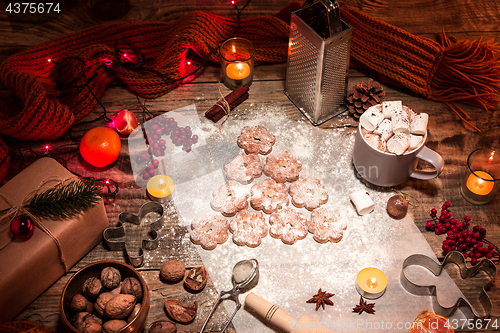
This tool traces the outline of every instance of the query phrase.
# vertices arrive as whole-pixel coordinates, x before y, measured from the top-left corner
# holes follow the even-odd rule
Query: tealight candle
[[[161,202],[165,202],[169,200],[170,196],[173,191],[175,187],[174,181],[170,177],[163,175],[156,175],[149,180],[147,184],[147,193],[149,198],[153,201]]]
[[[357,276],[357,281],[356,288],[359,294],[365,298],[372,299],[378,298],[383,295],[386,289],[387,285],[387,279],[384,273],[380,270],[372,267],[368,267],[360,271]]]
[[[227,65],[226,70],[226,75],[230,78],[236,80],[241,80],[249,76],[250,74],[250,67],[247,63],[241,62],[237,62],[239,63],[231,63]]]
[[[467,160],[467,166],[468,170],[463,179],[461,189],[462,196],[471,203],[479,205],[481,204],[485,204],[492,200],[500,184],[500,156],[496,151],[491,149],[482,148],[474,151],[470,154]]]
[[[248,40],[237,37],[226,40],[219,49],[222,72],[222,77],[225,85],[230,89],[234,89],[240,86],[248,86],[252,83],[254,62],[255,48],[253,44]]]
[[[474,193],[480,195],[486,195],[490,193],[493,189],[493,181],[493,177],[487,173],[483,171],[476,171],[468,176],[466,185],[469,190]]]

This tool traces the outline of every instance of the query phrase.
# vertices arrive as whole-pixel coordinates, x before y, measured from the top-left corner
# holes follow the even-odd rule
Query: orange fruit
[[[429,311],[426,309],[421,311],[415,320],[412,327],[409,329],[409,333],[454,333],[453,325],[448,319],[444,317]]]
[[[107,127],[97,127],[88,131],[84,136],[80,144],[80,153],[84,160],[95,167],[105,167],[116,161],[120,154],[121,148],[121,143],[119,135],[113,130]]]

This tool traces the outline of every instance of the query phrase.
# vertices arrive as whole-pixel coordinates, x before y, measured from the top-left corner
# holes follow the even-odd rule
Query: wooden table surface
[[[481,129],[479,133],[466,126],[443,104],[427,100],[404,88],[383,84],[388,100],[401,100],[412,109],[430,114],[427,146],[441,154],[445,161],[445,169],[438,179],[430,181],[409,180],[397,188],[419,199],[420,207],[410,209],[409,213],[437,255],[441,256],[441,238],[424,230],[431,207],[439,207],[446,200],[450,200],[457,215],[470,215],[473,221],[481,224],[488,229],[489,237],[495,244],[500,244],[500,228],[498,220],[500,213],[500,193],[489,204],[481,206],[471,205],[460,195],[460,184],[468,153],[479,147],[500,147],[500,108],[489,112],[469,106],[462,107],[473,119],[474,125]],[[383,0],[375,1],[357,0],[347,1],[367,14],[412,33],[435,40],[442,31],[461,39],[494,38],[499,34],[500,2],[487,0],[409,1]],[[0,3],[0,63],[9,56],[45,41],[93,26],[109,22],[97,18],[92,8],[100,1],[63,1],[61,14],[43,18],[25,14],[21,15],[9,14],[5,11],[6,2]],[[115,222],[120,211],[136,211],[146,200],[145,192],[133,182],[125,139],[120,158],[113,166],[100,171],[83,166],[76,150],[62,156],[71,168],[86,176],[110,177],[119,183],[120,190],[115,198],[105,200],[106,210],[111,223]],[[212,64],[203,69],[200,74],[162,97],[146,102],[148,109],[154,112],[170,111],[194,103],[200,114],[212,106],[219,97],[220,66]],[[205,0],[201,1],[160,1],[130,0],[130,10],[116,21],[173,21],[194,10],[198,10],[235,18],[236,12],[228,1]],[[64,329],[59,316],[58,302],[64,285],[77,270],[95,261],[109,259],[125,261],[123,254],[108,250],[100,243],[21,313],[14,319],[39,321],[60,331]],[[245,103],[281,107],[291,119],[306,119],[284,94],[286,64],[256,66],[249,99]],[[155,320],[166,316],[162,303],[167,296],[175,297],[184,291],[181,285],[166,285],[157,280],[162,261],[152,256],[140,271],[148,283],[152,300],[146,328]],[[165,256],[183,261],[188,268],[203,264],[193,244],[178,244],[188,231],[177,223],[174,206],[170,204],[168,208],[171,217],[167,219],[167,228],[174,230],[175,236],[159,243]],[[138,101],[121,83],[115,83],[107,89],[101,101],[110,110],[126,109],[141,111]],[[253,0],[243,12],[242,18],[274,14],[288,4],[290,0]],[[345,113],[319,126],[325,130],[335,131],[340,128],[355,133],[357,122]],[[500,319],[500,286],[498,279],[486,289],[493,303],[491,319]],[[203,311],[210,308],[217,294],[210,280],[206,291],[195,296]],[[379,80],[373,71],[349,69],[348,90],[360,81],[370,78]],[[41,143],[20,141],[3,137],[11,150],[20,147],[40,148]],[[204,319],[200,316],[190,325],[178,325],[178,332],[198,332]],[[19,158],[13,157],[7,179],[15,175]],[[75,130],[74,135],[80,137],[95,124]],[[96,118],[103,111],[97,106],[86,119]],[[50,143],[55,145],[69,141],[65,134],[61,139]],[[234,110],[233,115],[244,115],[241,107]],[[113,11],[100,14],[109,16],[118,8],[114,7]],[[216,320],[224,320],[222,316]]]

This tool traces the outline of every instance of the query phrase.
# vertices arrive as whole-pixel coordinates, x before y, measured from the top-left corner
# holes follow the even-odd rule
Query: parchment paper
[[[421,310],[432,309],[431,297],[410,295],[401,285],[400,278],[403,260],[412,254],[420,253],[436,259],[431,249],[409,215],[400,221],[390,218],[386,212],[386,202],[395,192],[367,188],[357,177],[352,165],[352,150],[354,142],[354,135],[340,131],[330,131],[316,128],[306,121],[300,122],[288,120],[279,109],[269,110],[254,106],[246,120],[233,115],[223,124],[221,136],[218,126],[205,119],[200,119],[212,161],[213,171],[201,177],[177,185],[173,195],[175,205],[181,219],[189,229],[192,220],[212,210],[209,203],[212,191],[226,181],[221,167],[240,151],[236,141],[242,127],[260,125],[267,127],[277,138],[272,152],[289,151],[303,162],[302,173],[317,177],[324,183],[330,197],[325,206],[337,208],[349,226],[341,242],[321,244],[314,241],[311,234],[292,245],[286,245],[279,239],[275,239],[268,235],[257,248],[242,247],[234,244],[231,239],[210,252],[196,246],[218,292],[232,289],[231,276],[233,266],[240,260],[255,258],[259,261],[260,277],[258,284],[251,291],[275,304],[297,319],[305,314],[322,323],[322,327],[336,331],[360,332],[369,330],[386,331],[406,331]],[[359,303],[360,297],[355,288],[357,272],[366,267],[376,267],[383,271],[389,280],[385,294],[374,302],[376,311],[374,315],[353,313],[351,309]],[[237,332],[274,332],[274,328],[269,327],[245,309],[241,309],[232,320]],[[376,205],[374,212],[360,217],[349,199],[349,194],[360,189],[367,190]],[[305,303],[321,289],[336,295],[331,298],[335,305],[315,311],[315,304]],[[234,306],[229,300],[223,303],[230,313]],[[264,175],[249,185],[262,182],[267,176]],[[309,217],[310,213],[305,208],[297,209]],[[209,331],[219,329],[209,325]],[[448,283],[454,282],[446,275]],[[239,297],[243,303],[245,294]],[[265,164],[265,156],[260,159]]]

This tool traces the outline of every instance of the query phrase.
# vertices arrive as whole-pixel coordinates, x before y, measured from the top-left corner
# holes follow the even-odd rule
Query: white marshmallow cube
[[[386,146],[386,142],[384,141],[380,135],[372,133],[368,133],[364,135],[364,137],[368,144],[375,149],[384,152],[387,150]]]
[[[391,119],[393,133],[399,133],[410,134],[410,118],[407,112],[402,110],[400,111],[394,112]]]
[[[382,102],[382,110],[384,117],[384,118],[391,119],[393,114],[396,112],[401,112],[403,109],[402,105],[402,101],[386,101]]]
[[[375,134],[379,134],[381,136],[382,140],[387,141],[393,134],[392,128],[392,124],[391,120],[387,119],[384,119],[374,131]]]
[[[429,118],[428,114],[424,113],[420,113],[418,114],[414,114],[411,118],[411,133],[417,135],[425,135],[427,131],[428,120]]]
[[[359,121],[362,127],[366,129],[367,131],[371,132],[381,123],[384,118],[384,116],[381,110],[380,105],[374,105],[367,109],[360,117]]]
[[[409,148],[410,144],[410,136],[409,134],[401,133],[395,133],[387,142],[387,149],[388,151],[397,155],[402,155]]]
[[[359,215],[365,215],[373,211],[375,206],[374,202],[373,201],[369,195],[365,190],[359,190],[354,192],[350,195],[350,199],[353,203]]]
[[[410,134],[410,144],[409,149],[416,149],[421,143],[424,137],[421,135],[416,135]]]

